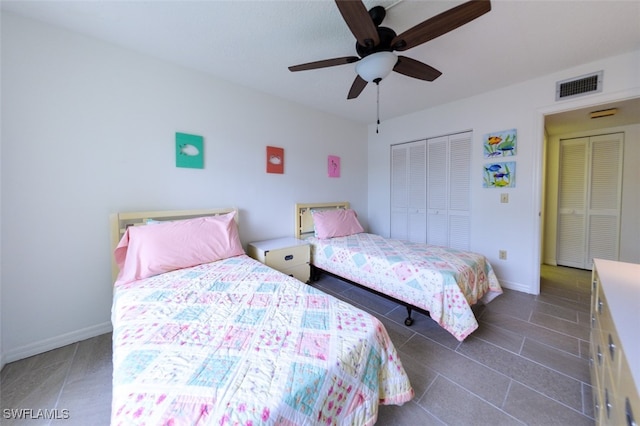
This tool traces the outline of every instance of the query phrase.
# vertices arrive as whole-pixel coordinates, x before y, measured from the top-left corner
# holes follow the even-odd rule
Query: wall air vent
[[[556,83],[556,101],[600,92],[602,91],[603,71],[600,71],[595,73],[561,81]]]

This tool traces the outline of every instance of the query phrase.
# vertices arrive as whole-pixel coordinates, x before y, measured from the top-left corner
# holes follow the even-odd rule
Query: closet
[[[470,173],[472,132],[460,133],[391,146],[391,238],[400,239],[467,250],[469,249],[470,213]]]
[[[621,199],[622,191],[622,172],[624,135],[620,133],[560,140],[560,146],[557,242],[557,264],[591,270],[594,258],[618,260]]]

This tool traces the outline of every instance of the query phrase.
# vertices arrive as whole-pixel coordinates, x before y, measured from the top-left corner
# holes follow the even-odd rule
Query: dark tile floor
[[[411,327],[403,326],[406,310],[392,302],[350,286],[332,277],[324,276],[314,285],[365,309],[381,318],[397,348],[415,391],[415,399],[402,406],[381,406],[377,425],[509,425],[518,424],[541,425],[594,425],[588,364],[590,272],[569,268],[542,266],[541,295],[535,296],[509,290],[489,304],[474,308],[481,326],[461,344],[426,316],[414,313],[415,321]],[[8,364],[1,371],[0,404],[2,411],[1,424],[21,424],[4,418],[7,408],[57,409],[60,418],[68,414],[68,419],[50,421],[27,420],[24,424],[109,425],[111,394],[111,334],[106,334],[52,351]]]

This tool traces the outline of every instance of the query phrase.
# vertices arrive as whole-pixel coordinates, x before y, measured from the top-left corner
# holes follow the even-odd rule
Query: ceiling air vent
[[[602,92],[603,70],[595,73],[579,77],[557,82],[556,85],[556,101],[594,93]]]

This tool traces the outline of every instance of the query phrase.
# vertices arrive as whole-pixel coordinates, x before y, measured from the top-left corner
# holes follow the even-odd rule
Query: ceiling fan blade
[[[380,42],[377,29],[370,15],[361,0],[336,0],[337,6],[347,25],[357,40],[359,44],[365,47],[370,47],[377,46]]]
[[[315,69],[334,66],[342,65],[357,62],[361,58],[354,56],[346,56],[348,57],[343,57],[324,60],[317,61],[288,67],[291,72],[309,70]]]
[[[394,50],[403,51],[419,45],[438,37],[451,31],[477,18],[491,10],[491,5],[490,0],[471,0],[437,15],[421,23],[398,35],[392,40],[391,45]]]
[[[361,93],[368,83],[367,81],[363,79],[358,75],[357,75],[349,91],[347,99],[353,99],[358,97],[360,93]]]
[[[439,77],[442,73],[438,70],[426,64],[411,58],[399,55],[398,60],[393,70],[404,75],[415,78],[427,81],[432,81]]]

